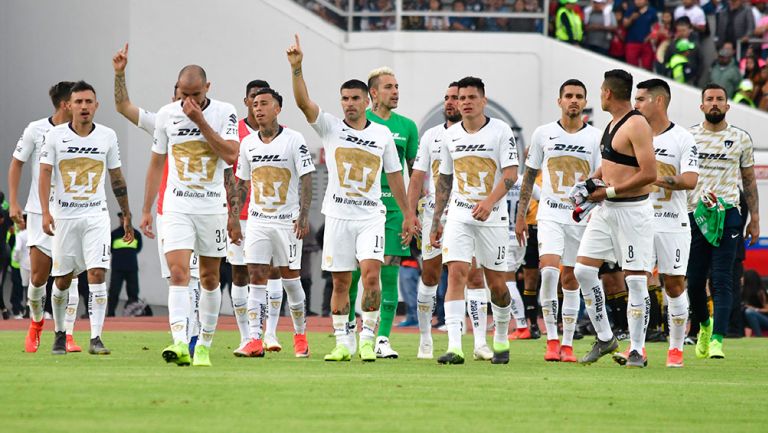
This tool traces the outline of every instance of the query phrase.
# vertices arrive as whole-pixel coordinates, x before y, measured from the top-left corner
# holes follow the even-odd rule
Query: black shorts
[[[538,269],[539,265],[539,255],[538,246],[537,225],[530,225],[528,228],[528,236],[526,249],[525,253],[524,258],[523,268],[530,269]]]
[[[604,263],[600,266],[598,275],[599,277],[605,274],[617,273],[622,271],[622,269],[617,263],[603,262]]]

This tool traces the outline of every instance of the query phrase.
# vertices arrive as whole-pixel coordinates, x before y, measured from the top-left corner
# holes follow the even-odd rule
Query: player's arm
[[[151,239],[155,238],[152,228],[152,217],[151,212],[154,200],[158,192],[161,180],[163,168],[166,162],[167,155],[152,152],[151,158],[145,181],[145,190],[142,211],[142,217],[140,229],[144,235]]]
[[[9,213],[10,217],[21,229],[25,229],[25,225],[22,214],[22,210],[18,202],[18,190],[24,162],[12,157],[8,173],[9,197]]]
[[[386,173],[386,177],[393,196],[404,217],[402,239],[401,243],[406,246],[410,241],[416,230],[418,230],[419,224],[415,214],[410,210],[406,194],[403,175],[401,171]]]
[[[741,170],[744,197],[748,207],[750,215],[750,220],[747,226],[746,232],[750,239],[750,245],[754,245],[757,241],[760,235],[759,218],[759,203],[755,172],[753,166],[748,167],[742,167]]]
[[[407,193],[407,201],[410,212],[415,216],[417,212],[418,202],[422,195],[423,186],[426,172],[418,169],[414,169],[410,175]]]
[[[240,229],[239,217],[241,208],[243,202],[237,192],[237,178],[232,167],[229,167],[224,170],[224,184],[227,197],[228,209],[227,229],[231,242],[239,246],[243,237]]]
[[[294,230],[298,239],[302,239],[309,234],[309,215],[312,199],[312,172],[308,172],[300,177],[299,213],[298,219]]]
[[[496,184],[488,197],[476,204],[472,212],[472,216],[477,220],[484,221],[489,217],[494,207],[501,199],[505,197],[508,191],[514,186],[517,179],[517,165],[513,165],[502,168],[502,180]]]
[[[439,173],[439,175],[435,187],[435,210],[432,223],[430,237],[430,242],[433,247],[440,248],[440,238],[442,234],[441,218],[444,213],[446,207],[451,193],[453,181],[453,173],[449,174]]]
[[[50,197],[53,166],[44,162],[40,163],[38,192],[40,199],[41,210],[42,214],[43,230],[48,235],[53,236],[55,228],[53,219],[50,213],[49,203],[48,197]]]
[[[128,44],[126,43],[124,47],[116,53],[112,60],[114,72],[114,98],[116,110],[135,125],[139,125],[139,108],[130,101],[126,83],[125,70],[128,60]]]
[[[594,202],[601,201],[607,197],[607,189],[613,188],[617,196],[621,196],[624,192],[640,189],[654,183],[657,178],[657,172],[655,154],[652,142],[653,138],[650,126],[645,119],[640,116],[633,116],[628,122],[628,138],[632,145],[633,150],[639,166],[639,170],[619,183],[611,185],[607,188],[599,188],[589,196],[589,200]]]
[[[128,198],[127,185],[121,170],[120,167],[109,170],[112,190],[114,195],[123,215],[123,223],[124,233],[123,240],[126,242],[132,242],[134,238],[133,228],[131,220],[131,215]]]
[[[315,123],[318,117],[320,109],[318,105],[310,99],[305,81],[303,75],[302,67],[303,55],[298,34],[295,34],[295,43],[288,48],[286,52],[291,67],[292,85],[295,101],[299,109],[304,113],[306,120],[310,123]]]
[[[536,178],[539,170],[526,166],[524,170],[517,210],[515,224],[515,230],[517,241],[520,246],[524,246],[528,235],[528,229],[526,221],[526,217],[528,209],[532,196]]]
[[[670,190],[693,190],[696,186],[698,179],[698,173],[694,172],[685,172],[676,176],[666,176],[658,177],[654,183],[655,186]]]
[[[192,97],[186,97],[182,108],[186,116],[196,124],[201,134],[206,140],[213,151],[229,165],[236,163],[239,152],[239,141],[231,139],[225,139],[214,129],[210,125],[205,118],[201,108],[197,102]],[[237,118],[233,118],[233,124]]]

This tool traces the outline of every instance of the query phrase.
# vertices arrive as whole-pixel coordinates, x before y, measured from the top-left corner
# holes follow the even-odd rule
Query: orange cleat
[[[75,352],[81,352],[82,350],[80,346],[75,343],[73,336],[68,334],[67,336],[66,334],[66,349],[68,353]]]
[[[672,349],[668,351],[666,366],[672,368],[681,368],[684,366],[683,357],[683,351],[678,349]]]
[[[544,358],[547,361],[559,362],[561,360],[560,355],[560,344],[559,340],[547,340],[547,347]]]
[[[518,328],[509,336],[509,340],[524,340],[531,339],[531,335],[530,330],[529,328]]]
[[[242,355],[236,353],[236,356],[249,357],[264,357],[265,352],[263,347],[263,343],[261,339],[251,339],[245,346],[242,351]]]
[[[570,362],[574,363],[577,362],[577,359],[573,352],[573,350],[572,346],[567,346],[563,345],[560,349],[560,361],[563,362]]]
[[[40,342],[40,338],[44,322],[44,319],[41,319],[38,323],[30,320],[30,324],[27,335],[25,339],[25,352],[29,353],[33,353],[37,352]]]
[[[310,355],[307,339],[305,334],[294,334],[294,349],[295,357],[300,358],[308,358]]]

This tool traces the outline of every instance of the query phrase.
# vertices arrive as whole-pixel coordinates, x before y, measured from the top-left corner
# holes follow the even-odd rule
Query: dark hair
[[[71,96],[71,92],[72,93],[84,91],[88,91],[89,90],[96,94],[96,92],[93,86],[86,82],[82,80],[75,82],[71,88],[70,93]]]
[[[369,90],[367,85],[363,81],[356,79],[352,79],[345,82],[341,85],[340,90],[349,89],[357,89],[361,90],[365,93],[368,93]]]
[[[259,89],[267,88],[271,87],[267,81],[259,79],[257,79],[250,81],[246,86],[246,96],[248,95],[251,89],[256,88],[261,88]]]
[[[680,16],[682,17],[678,18],[674,21],[674,26],[681,25],[679,24],[685,25],[689,27],[693,27],[690,18],[687,16]]]
[[[578,86],[583,88],[584,89],[584,93],[585,99],[587,95],[587,91],[586,87],[583,82],[577,79],[569,79],[562,83],[559,89],[559,96],[562,97],[564,90],[565,86]]]
[[[765,287],[759,274],[755,270],[745,270],[743,275],[744,285],[743,283],[742,298],[743,302],[751,306],[760,307],[764,306],[765,298]]]
[[[485,95],[485,89],[483,81],[479,78],[470,76],[462,78],[457,82],[459,89],[463,88],[474,87],[478,89],[479,93],[483,96]]]
[[[654,92],[663,91],[667,100],[667,105],[671,99],[671,90],[667,82],[662,79],[655,78],[653,79],[646,80],[637,84],[636,89],[645,89],[650,92]]]
[[[450,88],[451,87],[458,87],[459,85],[458,81],[454,81],[450,83],[448,87]]]
[[[632,75],[626,71],[619,69],[616,69],[605,72],[604,77],[606,87],[610,90],[616,99],[624,101],[629,101],[631,98],[633,79]]]
[[[55,109],[58,109],[61,102],[69,100],[71,93],[72,86],[76,83],[69,81],[61,81],[54,85],[49,89],[49,96]]]
[[[188,74],[197,75],[205,84],[207,81],[207,75],[205,71],[201,66],[197,65],[187,65],[180,70],[178,78],[180,80],[183,75]]]
[[[718,89],[723,91],[725,95],[726,99],[728,99],[728,94],[726,89],[722,86],[716,83],[707,83],[703,88],[701,94],[702,102],[704,99],[704,95],[707,90]]]
[[[272,96],[277,102],[280,108],[281,106],[282,109],[282,104],[283,100],[282,96],[279,93],[272,89],[268,87],[263,87],[257,91],[255,96],[263,95],[264,94],[268,94]]]

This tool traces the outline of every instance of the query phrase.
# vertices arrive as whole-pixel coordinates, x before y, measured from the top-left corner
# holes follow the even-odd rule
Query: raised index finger
[[[294,35],[295,39],[295,44],[298,49],[300,49],[300,41],[298,33],[297,33]]]

